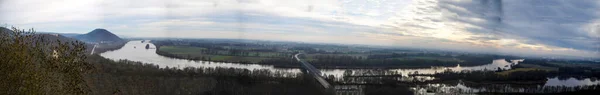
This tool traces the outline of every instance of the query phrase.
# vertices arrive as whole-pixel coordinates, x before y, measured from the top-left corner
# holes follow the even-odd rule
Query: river
[[[276,68],[270,65],[247,64],[229,63],[221,62],[199,61],[194,61],[183,59],[171,58],[159,55],[155,53],[156,49],[154,44],[146,42],[144,44],[140,41],[130,41],[124,45],[121,49],[105,52],[99,55],[109,59],[116,60],[125,59],[133,61],[139,61],[145,63],[150,63],[155,64],[162,68],[167,67],[175,67],[179,68],[188,67],[202,67],[206,68],[211,67],[236,68],[240,68],[252,70],[259,69],[266,69],[274,71],[295,72],[300,72],[300,69],[290,68]],[[439,67],[435,68],[415,69],[389,69],[389,71],[394,71],[406,75],[410,73],[430,74],[438,72],[442,72],[448,69],[455,71],[468,70],[495,70],[499,67],[503,69],[510,69],[510,64],[517,64],[519,60],[516,60],[512,62],[507,62],[503,59],[498,59],[491,62],[493,63],[480,66],[464,67],[459,66],[453,67]],[[369,70],[373,69],[321,69],[322,73],[328,75],[340,76],[344,74],[344,72],[349,70],[357,72]],[[149,45],[151,49],[143,48],[147,45]]]
[[[144,43],[141,41],[130,41],[124,45],[121,49],[105,52],[99,55],[109,59],[116,60],[124,59],[134,61],[139,61],[144,63],[148,63],[155,64],[162,68],[167,67],[175,67],[179,68],[190,67],[199,67],[208,68],[212,67],[235,68],[240,68],[252,70],[263,69],[267,69],[273,71],[296,73],[300,72],[300,69],[294,68],[276,68],[270,65],[247,64],[229,63],[220,62],[198,61],[193,61],[182,59],[171,58],[162,56],[155,53],[156,49],[154,44],[146,42]],[[492,60],[491,64],[481,65],[482,66],[461,67],[460,65],[453,67],[442,67],[419,69],[389,69],[387,70],[404,75],[412,74],[416,72],[420,74],[431,74],[448,70],[456,71],[469,70],[495,70],[498,68],[507,69],[511,69],[510,64],[519,64],[517,63],[524,60],[512,60],[512,62],[508,62],[503,59]],[[550,78],[546,84],[548,86],[567,85],[565,86],[581,85],[598,84],[598,81],[582,80],[574,80],[570,79],[566,81],[561,81],[554,78]],[[322,73],[326,75],[332,75],[338,77],[343,76],[346,71],[357,72],[364,72],[373,71],[373,69],[321,69]],[[145,46],[149,45],[151,49],[146,49]]]

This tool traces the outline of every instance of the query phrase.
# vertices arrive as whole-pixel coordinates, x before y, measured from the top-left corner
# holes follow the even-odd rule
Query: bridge
[[[300,59],[301,58],[297,57],[303,53],[299,53],[294,55],[294,59],[296,59],[300,63],[302,67],[301,69],[304,74],[308,76],[307,79],[312,82],[313,82],[322,90],[323,94],[329,95],[333,95],[335,94],[334,87],[330,84],[323,78],[322,74],[319,70],[309,63],[305,61]]]

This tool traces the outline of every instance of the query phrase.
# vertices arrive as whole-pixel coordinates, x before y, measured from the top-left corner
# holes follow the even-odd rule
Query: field
[[[498,72],[499,75],[509,75],[511,73],[521,71],[528,71],[539,70],[543,70],[545,69],[531,68],[516,68],[514,69],[508,70],[506,71]]]
[[[559,69],[556,67],[551,67],[538,65],[532,64],[518,64],[524,68],[534,68],[544,70],[552,71],[556,71]]]
[[[240,54],[234,55],[230,54],[231,52],[232,51],[222,50],[212,50],[212,51],[217,53],[209,54],[204,52],[208,52],[207,48],[198,47],[186,46],[161,46],[159,50],[165,52],[186,58],[192,58],[208,60],[214,61],[233,62],[246,62],[257,63],[264,60],[276,58],[280,55],[282,55],[280,53],[272,52],[249,52],[246,54]]]
[[[228,62],[245,63],[253,63],[275,65],[289,67],[290,58],[295,54],[300,53],[305,54],[303,60],[307,61],[320,68],[363,68],[367,67],[386,68],[428,68],[432,66],[456,66],[457,63],[463,66],[472,66],[488,64],[494,59],[507,58],[511,58],[508,56],[494,56],[486,54],[468,54],[448,52],[432,52],[426,51],[404,50],[378,48],[354,46],[324,45],[286,42],[255,42],[223,40],[184,40],[178,41],[164,40],[152,41],[158,48],[157,54],[169,57],[196,60]]]
[[[403,57],[397,58],[395,59],[409,60],[413,60],[417,59],[424,60],[436,60],[444,62],[464,62],[464,60],[454,58],[446,57],[437,57],[421,56],[413,56],[409,57]]]
[[[463,62],[465,61],[460,59],[449,57],[444,57],[426,56],[406,56],[408,57],[403,57],[387,58],[390,59],[409,60],[418,60],[416,59],[423,60],[436,60],[444,62]],[[314,57],[319,55],[334,56],[351,56],[355,58],[366,59],[367,59],[370,54],[362,53],[358,54],[307,54],[307,59],[304,59],[310,61],[315,60]]]
[[[195,47],[185,46],[163,46],[159,47],[162,48],[159,50],[167,52],[174,54],[192,54],[202,52],[204,50],[206,50],[206,48]]]
[[[313,57],[321,55],[334,56],[352,56],[352,57],[365,59],[367,58],[369,54],[306,54],[306,59],[303,60],[311,61],[315,60],[317,60]]]

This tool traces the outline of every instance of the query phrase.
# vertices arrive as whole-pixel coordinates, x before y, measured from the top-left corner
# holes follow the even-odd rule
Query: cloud
[[[540,51],[535,53],[579,56],[598,57],[599,53],[592,53],[598,50],[599,39],[598,36],[594,36],[597,32],[598,7],[600,3],[598,1],[590,0],[569,1],[561,0],[438,0],[416,0],[406,9],[398,13],[395,17],[391,17],[389,22],[385,25],[395,33],[407,34],[411,36],[422,37],[429,37],[467,43],[477,46],[486,46],[500,52],[508,52],[517,53],[524,50],[521,49]]]
[[[135,37],[174,37],[197,38],[231,38],[296,41],[330,43],[364,44],[419,48],[441,49],[498,53],[540,55],[562,55],[592,57],[599,57],[598,50],[600,46],[600,22],[598,9],[599,1],[593,0],[578,0],[574,1],[566,0],[166,0],[68,0],[58,1],[36,0],[0,0],[0,22],[25,28],[33,27],[39,30],[53,32],[83,33],[88,32],[95,28],[106,28],[120,35]]]

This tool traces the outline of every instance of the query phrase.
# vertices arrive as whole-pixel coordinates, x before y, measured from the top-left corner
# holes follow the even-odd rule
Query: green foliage
[[[35,34],[35,30],[31,29],[25,31],[13,27],[11,30],[3,30],[0,34],[0,94],[4,95],[25,94],[56,94],[60,95],[69,94],[86,94],[87,90],[87,86],[82,76],[89,67],[85,61],[86,56],[84,55],[85,49],[83,43],[77,42],[61,42],[60,40],[52,41],[47,40],[45,35]]]

